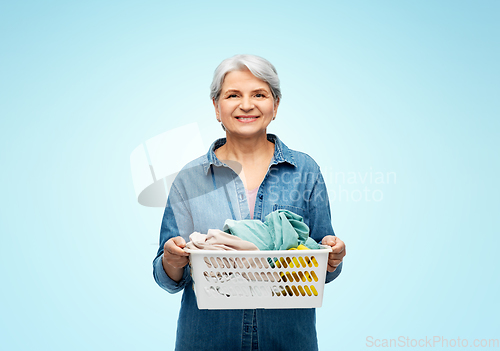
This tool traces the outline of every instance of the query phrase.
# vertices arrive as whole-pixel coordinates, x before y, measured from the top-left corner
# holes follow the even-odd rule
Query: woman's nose
[[[253,109],[254,106],[252,101],[250,97],[244,97],[241,99],[240,108],[241,109],[247,111]]]

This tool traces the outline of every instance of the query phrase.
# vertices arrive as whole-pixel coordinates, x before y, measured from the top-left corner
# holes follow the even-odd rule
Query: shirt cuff
[[[170,293],[176,293],[182,290],[191,279],[190,272],[190,268],[188,264],[184,268],[183,275],[180,281],[176,282],[169,277],[164,270],[163,266],[162,261],[163,254],[153,261],[153,272],[154,278],[158,285],[165,290]]]
[[[337,268],[333,272],[329,272],[327,271],[325,282],[326,283],[328,283],[332,281],[338,277],[342,270],[343,262],[341,262]]]

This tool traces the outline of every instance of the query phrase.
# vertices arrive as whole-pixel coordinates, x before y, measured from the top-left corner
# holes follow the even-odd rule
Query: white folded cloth
[[[199,249],[208,250],[225,250],[229,251],[242,250],[259,250],[257,246],[250,242],[230,234],[217,229],[209,229],[207,234],[202,234],[198,232],[194,232],[189,236],[190,240],[186,245],[187,249],[195,250]]]

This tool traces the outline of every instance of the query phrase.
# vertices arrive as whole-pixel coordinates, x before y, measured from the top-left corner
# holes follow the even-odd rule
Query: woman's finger
[[[178,256],[188,256],[190,255],[183,250],[186,244],[185,241],[182,237],[175,237],[170,239],[165,243],[164,250],[165,253]]]
[[[330,255],[328,259],[331,260],[342,260],[345,256],[345,254],[343,253],[339,254]]]
[[[177,268],[181,268],[187,265],[189,261],[190,260],[186,257],[176,256],[170,256],[168,257],[164,257],[166,262],[171,266]]]
[[[185,241],[181,236],[176,236],[178,237],[173,237],[172,240],[178,247],[183,248],[186,246],[186,242]]]
[[[337,237],[331,235],[327,235],[329,236],[325,236],[322,240],[322,244],[325,245],[327,245],[332,247],[335,246]]]
[[[339,254],[345,251],[345,245],[343,241],[337,238],[335,245],[332,248],[332,253],[335,254]]]

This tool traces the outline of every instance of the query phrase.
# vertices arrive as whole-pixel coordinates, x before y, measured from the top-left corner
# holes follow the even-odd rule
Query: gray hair
[[[268,84],[275,102],[281,99],[280,81],[275,67],[270,62],[263,58],[255,55],[236,55],[221,62],[215,71],[210,89],[210,98],[216,102],[219,100],[224,79],[227,73],[234,71],[239,71],[246,68],[255,76]]]

